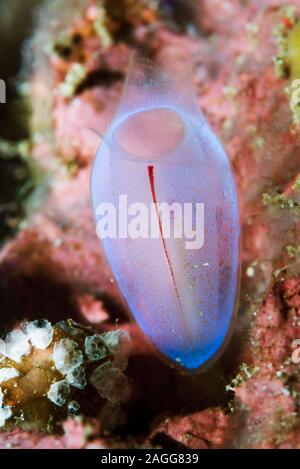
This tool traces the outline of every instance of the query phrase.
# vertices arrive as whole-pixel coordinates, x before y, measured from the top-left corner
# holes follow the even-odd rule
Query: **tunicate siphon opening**
[[[121,122],[117,127],[114,134],[114,138],[120,149],[128,155],[140,160],[148,160],[157,159],[173,152],[178,148],[183,140],[185,132],[185,124],[177,112],[171,109],[159,108],[149,110],[136,112]]]

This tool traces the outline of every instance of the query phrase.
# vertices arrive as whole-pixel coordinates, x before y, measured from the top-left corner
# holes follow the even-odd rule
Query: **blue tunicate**
[[[94,162],[91,183],[93,204],[98,233],[101,238],[106,255],[121,291],[134,318],[146,336],[163,356],[185,369],[196,370],[210,363],[223,349],[232,328],[238,285],[239,249],[239,220],[236,188],[228,159],[222,146],[201,112],[189,78],[168,72],[145,60],[134,60],[130,67],[121,103],[104,137]]]

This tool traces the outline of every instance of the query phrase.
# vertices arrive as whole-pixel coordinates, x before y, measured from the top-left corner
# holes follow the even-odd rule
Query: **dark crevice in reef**
[[[85,90],[93,88],[100,85],[105,87],[109,87],[113,85],[117,81],[123,80],[124,76],[122,72],[105,69],[101,69],[93,72],[89,74],[87,78],[83,81],[81,83],[77,88],[75,94],[78,95],[84,92]]]
[[[73,49],[79,47],[83,42],[83,36],[79,33],[74,33],[71,37],[69,43],[65,43],[59,42],[54,43],[53,48],[54,52],[60,57],[66,60],[70,58],[71,58],[72,55],[74,51]]]
[[[25,119],[23,119],[22,106],[20,107],[18,103],[20,99],[17,88],[17,77],[20,71],[20,67],[23,51],[22,46],[25,40],[30,37],[34,23],[33,18],[33,8],[41,2],[41,0],[30,0],[23,2],[14,0],[7,2],[0,3],[0,15],[1,19],[0,24],[0,62],[1,66],[0,73],[0,78],[6,82],[7,92],[6,104],[0,105],[0,137],[12,140],[23,139],[27,137],[28,131]]]
[[[288,319],[290,308],[287,303],[286,300],[285,296],[285,292],[283,288],[282,282],[278,282],[274,287],[278,301],[279,310],[282,318],[286,321],[288,320]]]
[[[0,179],[0,244],[10,237],[15,233],[18,224],[20,220],[24,215],[24,201],[31,191],[32,187],[30,169],[26,163],[17,153],[7,156],[4,151],[1,151],[1,141],[0,143],[0,164],[1,164]]]
[[[131,40],[133,31],[133,27],[127,17],[126,19],[127,11],[126,0],[105,0],[104,2],[107,15],[110,19],[118,25],[117,29],[113,33],[114,40],[116,43],[120,42],[124,43],[124,42],[129,44]]]
[[[195,29],[195,31],[199,32],[199,27],[195,19],[195,6],[193,0],[160,0],[159,4],[161,12],[163,18],[167,23],[170,28],[175,27],[180,32],[188,32],[191,26]]]
[[[32,181],[30,168],[14,144],[14,142],[27,139],[29,135],[28,124],[28,110],[18,91],[18,81],[17,77],[20,71],[20,66],[22,55],[22,45],[32,32],[33,20],[32,8],[41,2],[38,0],[31,0],[24,2],[13,0],[7,6],[7,2],[0,3],[0,61],[1,65],[0,78],[6,82],[6,104],[0,104],[0,163],[1,167],[0,176],[0,245],[16,232],[19,222],[24,215],[24,203],[32,188]],[[11,145],[6,142],[11,141]]]
[[[128,405],[129,420],[123,428],[119,430],[122,436],[130,435],[135,436],[149,433],[153,422],[160,416],[185,415],[204,410],[208,408],[222,406],[226,408],[233,395],[225,390],[225,384],[238,372],[238,358],[241,345],[241,338],[239,334],[235,334],[223,356],[207,371],[194,374],[186,374],[172,368],[167,364],[159,359],[152,351],[131,357],[129,364],[128,373],[130,379],[134,385],[134,394],[132,400]],[[166,441],[163,447],[169,447]]]
[[[16,261],[12,260],[1,263],[0,270],[0,331],[4,329],[8,330],[18,322],[24,319],[33,320],[40,318],[45,318],[52,322],[57,322],[70,317],[75,318],[80,317],[77,308],[73,301],[72,291],[69,285],[61,279],[59,279],[55,273],[51,273],[51,268],[55,271],[60,267],[49,266],[49,271],[45,272],[41,269],[37,268],[32,272],[27,272],[25,266],[23,272],[19,266],[16,272]]]
[[[166,434],[162,432],[158,432],[152,440],[152,444],[156,446],[160,446],[167,450],[180,451],[186,450],[187,448],[185,445],[175,440]]]

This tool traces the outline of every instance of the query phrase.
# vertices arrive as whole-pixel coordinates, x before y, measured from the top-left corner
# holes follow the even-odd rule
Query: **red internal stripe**
[[[155,188],[154,171],[154,166],[150,165],[152,166],[148,166],[148,173],[153,203],[155,204],[156,213],[158,220],[160,233],[163,245],[164,250],[170,271],[177,298],[178,298],[179,301],[179,296],[177,288],[174,274],[172,266],[167,249],[166,243],[163,234],[162,222],[161,221],[157,204],[157,200]]]

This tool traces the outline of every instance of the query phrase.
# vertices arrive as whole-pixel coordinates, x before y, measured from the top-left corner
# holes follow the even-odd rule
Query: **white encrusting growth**
[[[107,354],[107,349],[104,343],[102,336],[99,334],[93,334],[95,335],[86,337],[85,342],[85,352],[90,362],[92,362],[100,360],[104,358]]]
[[[63,380],[56,382],[51,385],[47,394],[48,399],[54,403],[56,405],[61,407],[65,404],[68,398],[70,391],[70,387],[68,383],[64,380]]]
[[[114,359],[114,361],[118,368],[123,371],[127,367],[128,361],[129,352],[130,344],[130,336],[126,331],[122,330],[116,330],[114,331],[110,331],[103,334],[102,339]]]
[[[0,353],[6,357],[18,363],[20,363],[23,356],[27,356],[31,351],[31,347],[27,336],[20,330],[14,330],[7,335],[5,341],[1,340],[0,343]]]
[[[128,391],[127,379],[125,375],[111,362],[107,361],[96,368],[92,373],[89,380],[92,385],[94,386],[98,393],[102,398],[106,399],[110,402],[116,403],[126,399]]]
[[[0,390],[0,427],[3,427],[5,424],[6,420],[8,420],[12,415],[12,411],[10,407],[8,406],[3,406],[3,393],[1,387]]]
[[[5,406],[1,408],[0,409],[0,427],[3,427],[8,419],[13,415],[12,412],[11,408],[9,406]]]
[[[47,429],[54,416],[49,414],[53,404],[62,409],[56,409],[55,418],[59,418],[66,412],[70,415],[78,414],[80,407],[80,398],[89,382],[95,388],[100,396],[110,404],[114,412],[128,396],[128,385],[126,376],[123,372],[128,360],[129,335],[122,331],[113,331],[102,334],[93,334],[90,329],[76,324],[72,320],[64,321],[52,326],[46,319],[23,322],[3,339],[0,339],[0,428],[5,426],[8,420],[14,417],[14,421],[8,422],[17,425],[32,419],[40,412],[40,398],[48,400],[47,405],[49,409],[41,418]],[[105,413],[112,412],[109,406],[103,414],[103,419],[107,420]]]
[[[61,339],[54,347],[53,356],[53,360],[58,371],[65,375],[72,372],[76,368],[83,363],[84,359],[81,351],[80,351],[76,342],[70,339]]]
[[[4,368],[0,368],[0,384],[1,384],[20,375],[20,373],[15,368],[3,367]]]
[[[44,350],[49,346],[52,341],[53,335],[53,328],[50,322],[46,320],[38,320],[30,322],[26,323],[26,328],[28,336],[32,345],[38,349]]]
[[[66,375],[66,381],[71,385],[76,388],[80,389],[84,389],[87,383],[86,378],[84,365],[80,365],[80,366],[76,368],[71,372]]]

